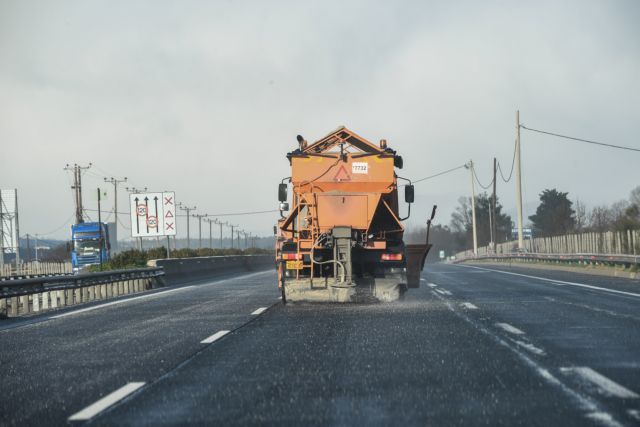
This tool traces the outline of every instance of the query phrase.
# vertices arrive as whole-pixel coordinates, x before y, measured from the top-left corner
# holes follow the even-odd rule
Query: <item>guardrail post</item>
[[[28,295],[24,295],[20,297],[22,305],[22,313],[28,313],[30,312],[30,308],[29,297]],[[19,313],[20,315],[20,311],[19,309]]]
[[[18,297],[11,297],[11,302],[10,313],[8,313],[12,316],[17,316],[19,311],[18,310],[19,304]]]
[[[5,317],[8,315],[7,310],[7,299],[5,298],[0,298],[0,317]]]

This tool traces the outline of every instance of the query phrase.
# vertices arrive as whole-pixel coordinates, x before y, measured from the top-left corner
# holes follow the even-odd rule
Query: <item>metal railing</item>
[[[640,267],[640,256],[636,255],[612,254],[595,254],[587,253],[565,254],[531,253],[524,252],[522,253],[494,254],[480,255],[476,256],[468,255],[456,258],[452,263],[457,263],[476,260],[483,260],[533,262],[553,262],[558,264],[573,263],[581,265],[605,265],[622,266],[625,268]]]
[[[0,279],[8,277],[19,277],[40,275],[63,274],[72,274],[72,267],[71,262],[47,262],[33,261],[31,262],[22,262],[17,266],[12,262],[5,262],[0,269]]]
[[[151,289],[164,273],[163,268],[155,267],[108,271],[84,274],[26,278],[0,281],[0,316],[14,316],[72,305],[85,302],[94,301]]]

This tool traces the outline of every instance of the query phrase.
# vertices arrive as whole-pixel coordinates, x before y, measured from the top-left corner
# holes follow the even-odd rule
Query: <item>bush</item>
[[[160,247],[142,251],[133,249],[121,252],[115,255],[108,261],[102,264],[102,268],[98,265],[90,266],[87,271],[92,272],[99,271],[146,267],[148,261],[154,259],[166,259],[166,248]],[[212,256],[245,255],[274,254],[274,251],[258,248],[251,248],[246,250],[234,249],[213,249],[209,248],[193,249],[186,249],[171,250],[171,258],[186,258]]]

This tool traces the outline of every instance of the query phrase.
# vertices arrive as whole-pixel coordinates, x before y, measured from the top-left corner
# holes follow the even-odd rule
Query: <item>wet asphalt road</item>
[[[420,289],[411,289],[401,302],[370,305],[343,305],[273,304],[277,296],[272,273],[187,289],[170,295],[136,301],[0,332],[0,357],[5,371],[0,409],[2,423],[61,424],[74,413],[131,381],[145,382],[139,390],[90,419],[92,425],[273,424],[320,425],[640,425],[640,285],[638,281],[517,268],[428,265]],[[198,342],[219,330],[233,331],[210,345]],[[258,307],[271,307],[259,315],[249,314]],[[243,289],[240,298],[233,291]]]

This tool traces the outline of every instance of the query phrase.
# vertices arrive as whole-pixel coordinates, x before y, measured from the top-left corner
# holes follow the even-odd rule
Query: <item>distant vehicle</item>
[[[92,222],[86,222],[72,225],[72,247],[71,256],[73,273],[79,273],[84,269],[91,265],[98,265],[102,262],[106,262],[109,259],[111,246],[109,242],[109,228],[106,223]]]

